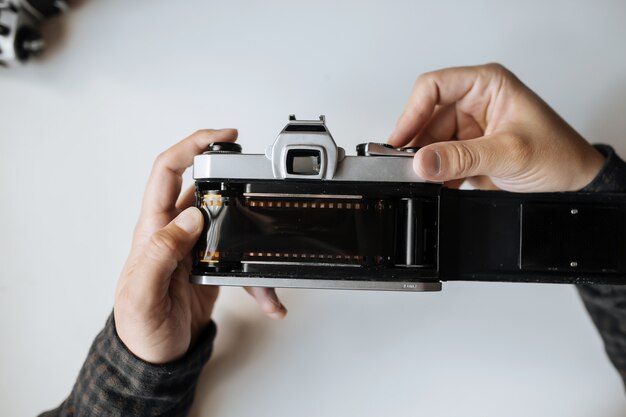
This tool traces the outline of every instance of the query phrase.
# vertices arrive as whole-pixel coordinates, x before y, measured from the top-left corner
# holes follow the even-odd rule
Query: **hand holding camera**
[[[114,312],[117,332],[123,342],[139,358],[152,363],[164,363],[173,361],[184,355],[200,332],[209,323],[219,287],[193,285],[188,281],[191,265],[190,251],[203,230],[203,218],[198,209],[193,206],[195,201],[194,190],[190,189],[181,195],[182,174],[192,163],[194,156],[204,151],[210,142],[234,142],[238,131],[231,129],[199,131],[162,153],[155,162],[145,193],[140,217],[135,230],[131,250],[117,285]],[[274,318],[281,318],[287,313],[272,289],[248,289],[265,313]]]
[[[389,139],[393,146],[423,146],[416,156],[414,165],[416,173],[427,180],[448,182],[453,186],[459,186],[465,179],[478,188],[486,189],[497,188],[508,191],[523,192],[575,191],[582,189],[596,176],[603,164],[603,157],[538,96],[507,69],[498,64],[453,68],[426,73],[418,77],[408,103]]]

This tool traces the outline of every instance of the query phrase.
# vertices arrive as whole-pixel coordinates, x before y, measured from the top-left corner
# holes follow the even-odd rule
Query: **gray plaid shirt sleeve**
[[[216,326],[213,322],[205,329],[193,347],[183,358],[170,364],[156,365],[145,362],[133,355],[126,347],[117,335],[112,314],[104,327],[95,339],[70,395],[59,407],[54,410],[43,413],[40,417],[127,416],[162,416],[173,417],[186,416],[192,404],[197,381],[203,366],[211,355]]]
[[[626,285],[579,285],[578,290],[585,305],[603,340],[607,354],[621,376],[626,387]],[[611,147],[604,145],[594,145],[606,158],[605,164],[594,180],[581,191],[588,192],[611,192],[622,193],[626,192],[626,164],[615,152]]]

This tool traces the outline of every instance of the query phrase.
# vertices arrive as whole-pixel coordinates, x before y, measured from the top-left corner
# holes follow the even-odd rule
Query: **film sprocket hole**
[[[195,249],[191,281],[198,284],[252,286],[428,291],[440,290],[442,281],[461,280],[572,283],[623,283],[626,271],[625,242],[626,197],[620,194],[548,193],[523,194],[491,191],[452,190],[418,178],[411,167],[416,148],[395,149],[386,144],[366,143],[358,145],[356,155],[349,155],[335,144],[322,116],[317,120],[298,120],[293,116],[264,154],[244,154],[236,144],[216,143],[193,161],[197,206],[205,215],[205,229]]]

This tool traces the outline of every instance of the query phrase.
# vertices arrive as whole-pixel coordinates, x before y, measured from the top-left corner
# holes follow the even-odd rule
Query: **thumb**
[[[523,145],[515,138],[504,135],[492,135],[479,138],[466,140],[442,142],[435,143],[421,148],[416,154],[413,165],[415,172],[421,177],[427,180],[441,182],[482,175],[500,178],[505,178],[512,175],[519,170],[523,159]]]
[[[168,288],[170,278],[180,262],[189,254],[197,240],[203,228],[203,217],[200,211],[194,207],[190,207],[179,214],[176,218],[163,228],[154,233],[146,244],[139,250],[136,269],[136,279],[146,294],[157,295]]]

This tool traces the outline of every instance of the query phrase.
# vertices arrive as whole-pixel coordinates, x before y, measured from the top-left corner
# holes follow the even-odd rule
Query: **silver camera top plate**
[[[389,182],[427,182],[416,175],[413,169],[413,153],[391,148],[387,146],[373,143],[365,144],[363,154],[358,156],[346,156],[343,148],[337,146],[325,123],[325,116],[320,116],[319,120],[297,120],[293,114],[272,145],[267,148],[265,154],[217,153],[207,152],[194,158],[193,178],[199,180],[215,178],[261,180],[290,179],[362,182],[366,181]]]

